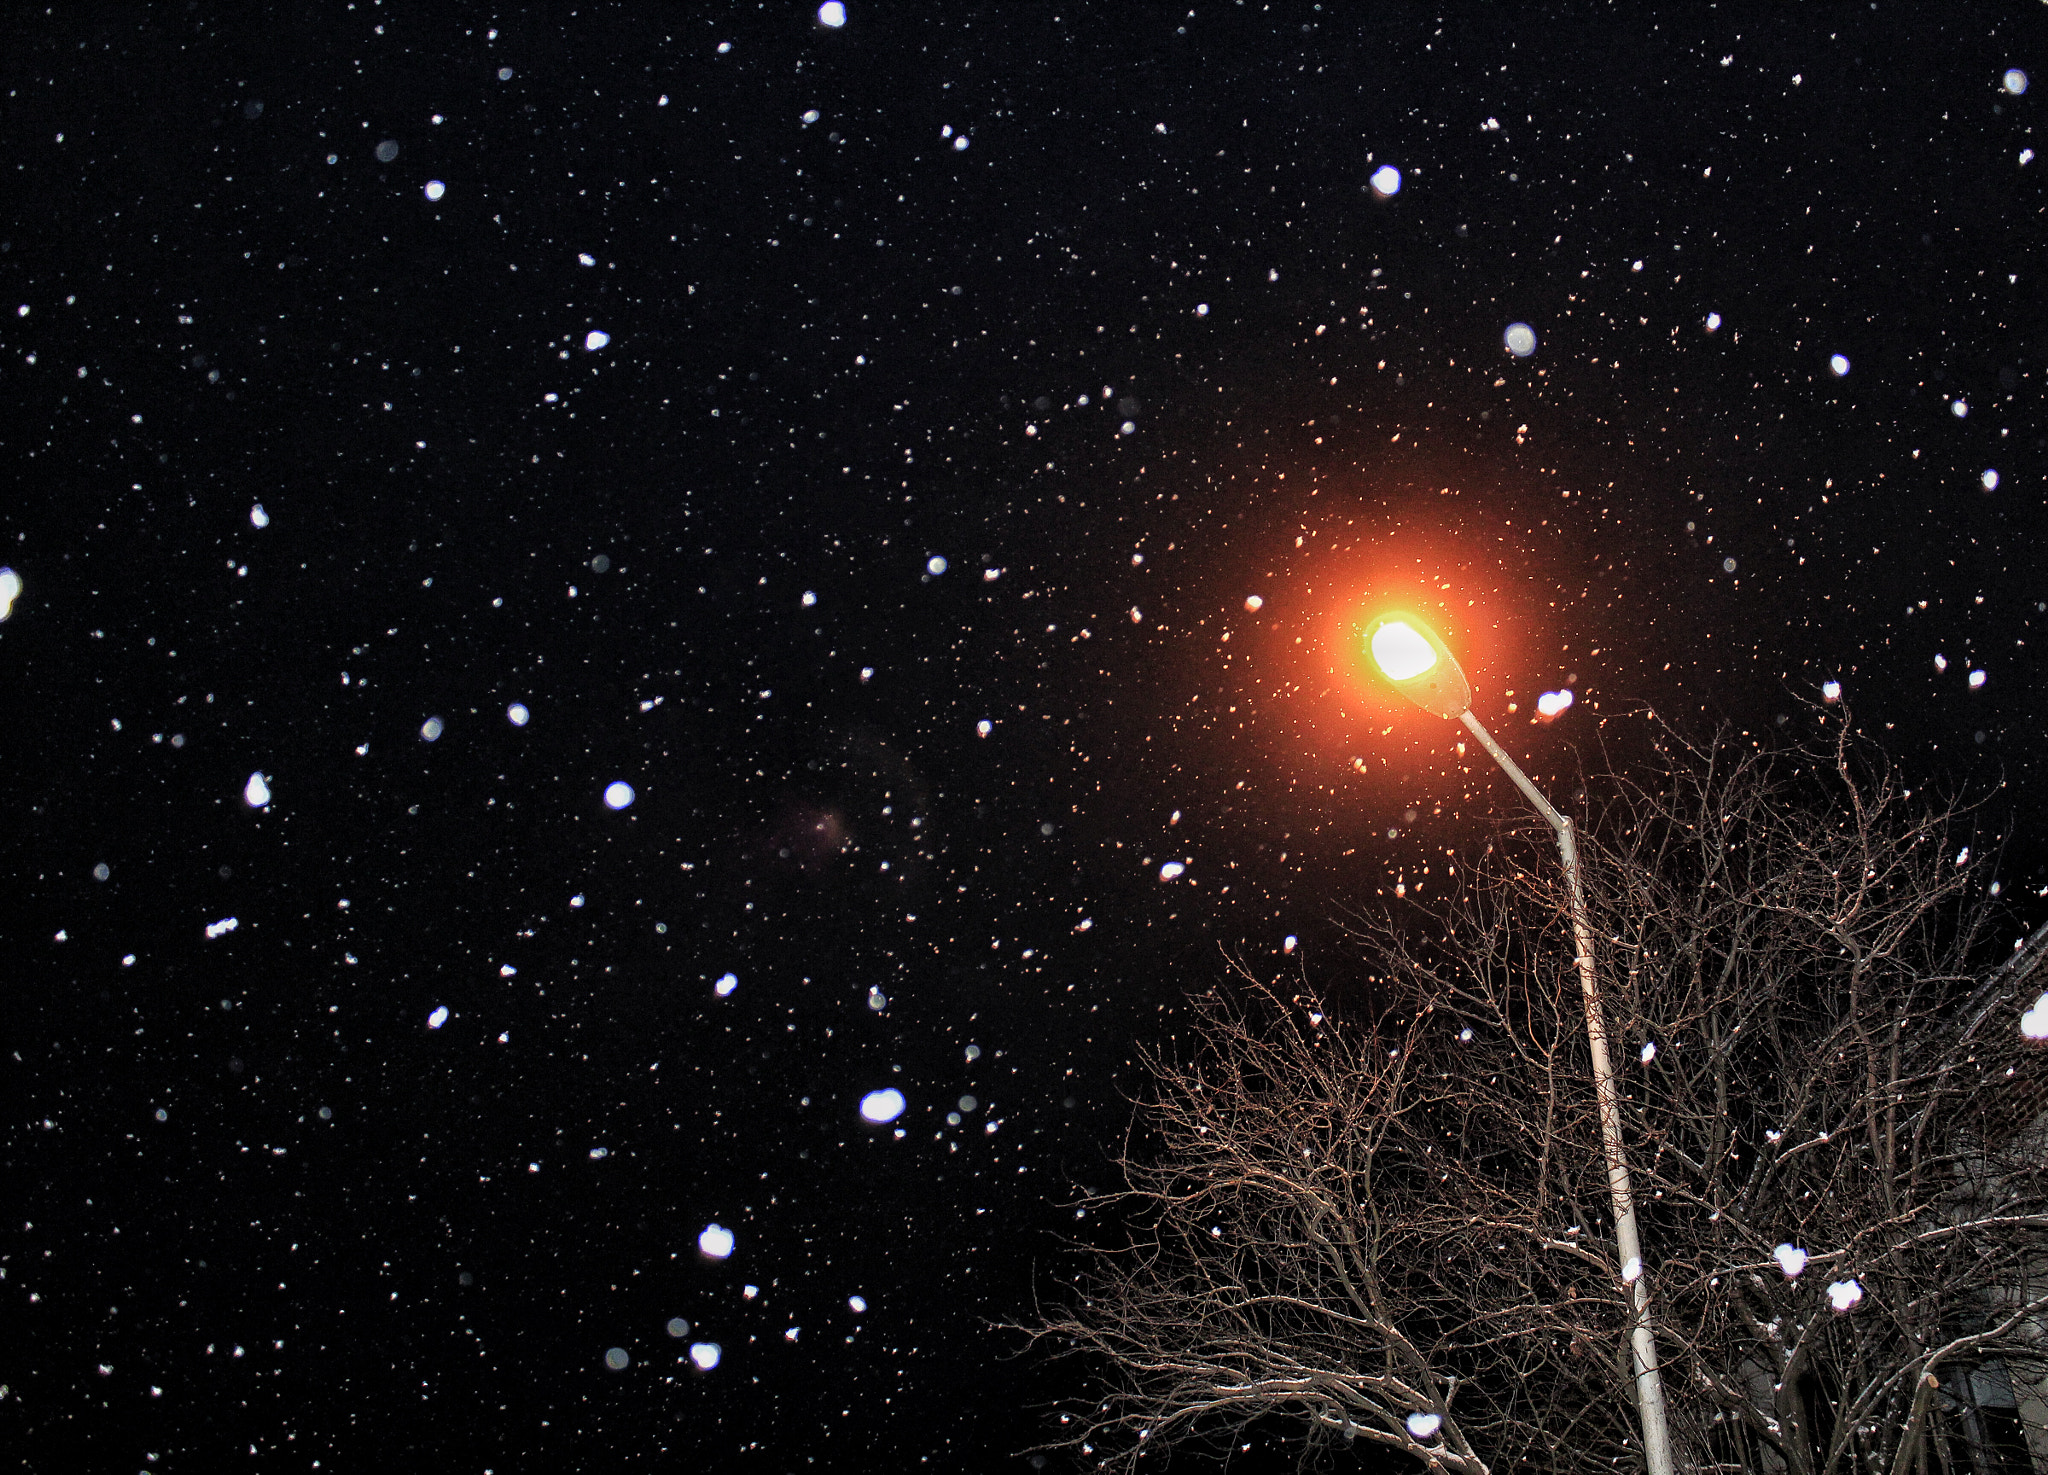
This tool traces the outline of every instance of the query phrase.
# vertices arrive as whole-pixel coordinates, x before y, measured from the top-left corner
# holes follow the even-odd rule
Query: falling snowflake
[[[863,1119],[872,1124],[881,1125],[894,1121],[905,1111],[907,1104],[902,1092],[892,1087],[869,1092],[861,1100],[859,1110]]]

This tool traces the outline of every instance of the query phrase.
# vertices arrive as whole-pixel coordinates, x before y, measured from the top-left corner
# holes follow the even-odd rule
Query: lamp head
[[[1426,711],[1444,718],[1460,718],[1471,706],[1470,685],[1458,662],[1434,631],[1416,617],[1403,613],[1387,613],[1376,618],[1364,631],[1364,642],[1376,668],[1398,690]]]

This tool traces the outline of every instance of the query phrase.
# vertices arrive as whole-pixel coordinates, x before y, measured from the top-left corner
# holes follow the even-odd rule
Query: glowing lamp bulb
[[[1367,649],[1380,672],[1405,697],[1435,716],[1458,719],[1470,709],[1471,687],[1455,656],[1427,626],[1415,617],[1390,612],[1371,625],[1366,633]]]
[[[1390,621],[1379,626],[1371,637],[1371,654],[1382,672],[1391,680],[1404,681],[1424,674],[1437,664],[1437,656],[1431,643],[1410,625],[1400,621]]]

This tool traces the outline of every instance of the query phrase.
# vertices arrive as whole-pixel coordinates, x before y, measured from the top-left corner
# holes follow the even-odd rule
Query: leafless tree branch
[[[2032,997],[2025,970],[1988,968],[1986,900],[1955,840],[1967,812],[1923,800],[1836,719],[1839,736],[1817,752],[1767,752],[1725,738],[1694,746],[1664,733],[1655,765],[1596,782],[1581,841],[1612,1039],[1624,1050],[1623,1112],[1682,1467],[1818,1475],[1943,1469],[1960,1407],[1947,1382],[1994,1359],[2038,1378],[2048,1365],[2048,1082],[2016,1020]],[[1124,1187],[1094,1203],[1129,1232],[1123,1243],[1090,1252],[1074,1301],[1029,1330],[1092,1364],[1102,1384],[1063,1417],[1058,1443],[1119,1469],[1169,1445],[1227,1443],[1274,1414],[1293,1420],[1312,1450],[1364,1440],[1451,1475],[1518,1469],[1609,1472],[1639,1461],[1620,1281],[1561,880],[1528,838],[1507,835],[1458,865],[1454,893],[1429,909],[1360,920],[1356,932],[1371,987],[1325,997],[1234,969],[1230,984],[1201,1001],[1192,1050],[1151,1056],[1139,1151],[1123,1154]]]

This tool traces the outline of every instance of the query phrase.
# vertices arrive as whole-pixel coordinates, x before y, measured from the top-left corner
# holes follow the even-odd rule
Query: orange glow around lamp
[[[1672,1460],[1646,1269],[1643,1263],[1629,1171],[1622,1136],[1618,1092],[1609,1055],[1594,950],[1571,821],[1557,811],[1471,712],[1471,686],[1455,657],[1427,624],[1406,613],[1388,613],[1374,620],[1364,631],[1364,644],[1375,666],[1390,684],[1428,713],[1461,721],[1547,821],[1557,837],[1565,874],[1613,1209],[1623,1292],[1633,1310],[1631,1342],[1648,1475],[1673,1475]]]

